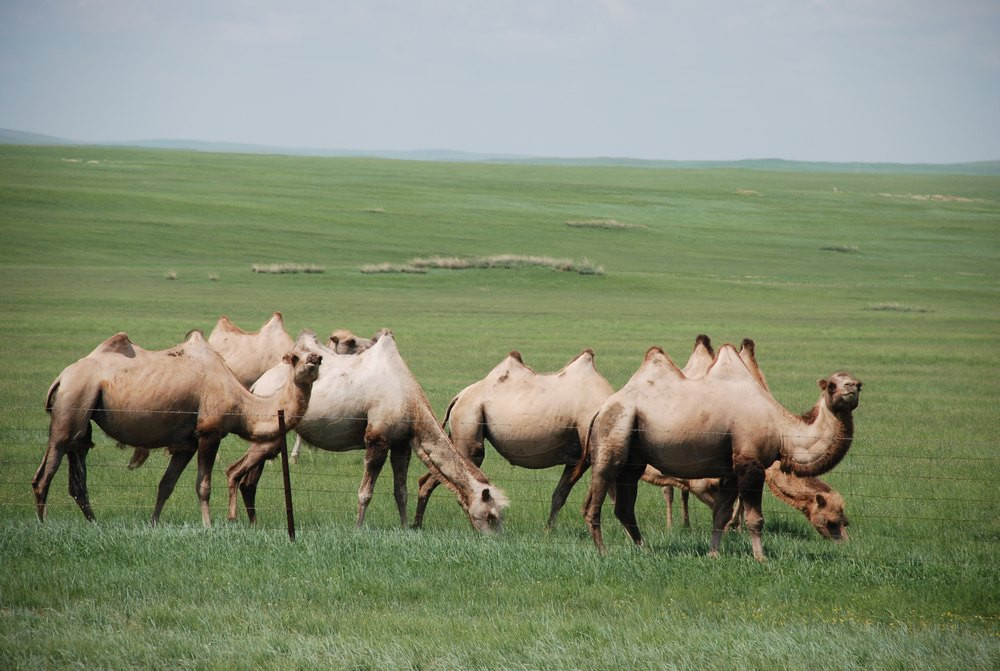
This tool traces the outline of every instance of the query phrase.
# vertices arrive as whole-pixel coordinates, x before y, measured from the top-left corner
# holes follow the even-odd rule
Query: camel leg
[[[647,464],[629,464],[619,472],[615,485],[616,495],[614,511],[616,516],[623,525],[627,534],[637,546],[642,547],[643,542],[635,514],[635,505],[638,488],[638,482]]]
[[[359,501],[356,526],[361,527],[364,521],[367,508],[372,498],[375,484],[388,456],[389,447],[388,442],[369,427],[366,431],[365,436],[366,450],[364,460],[365,469],[358,496]]]
[[[440,482],[432,473],[427,472],[418,479],[418,497],[416,510],[414,520],[411,528],[419,530],[422,526],[422,521],[428,501],[432,492],[437,488]]]
[[[763,549],[761,533],[764,525],[764,519],[762,513],[762,492],[765,481],[765,474],[763,466],[757,460],[743,464],[737,464],[737,475],[740,503],[744,517],[745,526],[750,535],[754,557],[759,561],[765,561],[766,557]]]
[[[552,495],[550,513],[545,529],[550,530],[554,528],[557,515],[565,503],[573,487],[579,478],[573,478],[576,463],[565,464],[564,469]]]
[[[212,473],[221,438],[212,435],[199,437],[198,458],[198,472],[196,484],[196,489],[202,514],[203,527],[211,528],[211,517],[209,503],[211,488],[211,479]]]
[[[409,444],[394,445],[390,450],[390,462],[393,473],[394,495],[400,517],[400,521],[403,528],[407,528],[407,480],[411,451]]]
[[[239,481],[239,489],[243,499],[247,514],[249,524],[254,525],[256,521],[256,514],[255,499],[258,483],[267,461],[261,460],[251,469],[244,474]]]
[[[709,556],[718,557],[722,537],[732,518],[733,508],[738,495],[737,478],[730,476],[720,479],[719,492],[713,511],[713,529],[711,538]]]
[[[689,509],[689,502],[690,490],[686,489],[681,489],[682,515],[682,524],[684,528],[690,528]]]
[[[157,498],[151,520],[151,525],[156,526],[165,503],[171,494],[180,475],[194,455],[195,451],[191,449],[176,449],[171,452],[171,458],[158,486]]]
[[[291,463],[296,464],[298,459],[301,447],[302,441],[300,436],[297,433],[295,441],[290,457]]]
[[[97,521],[90,505],[87,484],[87,473],[86,458],[90,448],[84,445],[78,451],[74,450],[67,453],[69,464],[69,493],[80,508],[87,520],[91,522]]]
[[[36,513],[40,522],[44,522],[47,516],[47,498],[52,479],[58,469],[66,450],[63,444],[56,442],[50,442],[32,481],[32,486],[36,502]]]
[[[674,495],[673,486],[667,485],[661,488],[665,503],[666,511],[666,529],[672,529],[672,520]]]

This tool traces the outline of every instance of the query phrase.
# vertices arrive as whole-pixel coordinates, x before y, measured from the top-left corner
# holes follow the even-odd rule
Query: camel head
[[[348,330],[344,329],[338,329],[329,336],[328,343],[328,347],[339,354],[359,354],[372,346],[374,340],[359,337]]]
[[[847,373],[837,372],[825,379],[819,379],[818,384],[823,393],[823,396],[828,407],[836,413],[851,413],[859,404],[862,382]]]
[[[844,541],[848,539],[847,527],[849,522],[845,513],[843,497],[837,491],[815,492],[807,505],[806,513],[810,522],[821,536],[835,541]]]
[[[322,362],[322,356],[313,352],[304,351],[297,348],[284,355],[283,362],[292,366],[293,370],[293,378],[297,386],[310,386],[315,382],[319,375],[319,369]]]
[[[477,530],[484,533],[491,533],[500,530],[502,524],[503,510],[509,505],[509,501],[504,493],[494,486],[486,485],[477,482],[474,487],[472,499],[468,507],[468,514],[473,527]]]

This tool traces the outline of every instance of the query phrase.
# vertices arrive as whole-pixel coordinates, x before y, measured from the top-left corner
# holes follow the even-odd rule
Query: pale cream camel
[[[372,347],[355,356],[325,356],[309,407],[296,429],[304,441],[321,449],[336,452],[365,449],[365,472],[360,489],[356,523],[360,527],[372,497],[375,482],[388,455],[394,475],[394,492],[401,524],[406,526],[407,472],[411,449],[420,458],[432,473],[454,492],[474,527],[481,531],[492,531],[500,526],[507,498],[468,458],[457,452],[437,420],[423,391],[401,356],[391,331],[382,331]],[[241,490],[251,521],[255,518],[254,503],[256,486],[266,459],[275,457],[275,451],[254,446],[227,469],[230,492],[229,517],[236,518],[236,488]],[[281,377],[280,367],[265,374],[254,386],[255,393],[267,394],[273,390],[272,376]],[[298,343],[318,352],[328,351],[313,336],[303,335]]]
[[[590,420],[603,401],[615,391],[595,367],[593,350],[585,349],[556,373],[538,374],[525,364],[519,352],[513,351],[484,378],[466,387],[453,398],[446,411],[444,424],[448,424],[454,448],[480,466],[485,458],[484,439],[488,439],[500,455],[513,465],[533,469],[563,466],[563,472],[553,492],[547,528],[551,528],[575,481],[570,478],[581,455]],[[421,477],[417,509],[413,526],[419,529],[429,497],[439,482],[429,473]]]
[[[602,504],[610,486],[616,486],[615,513],[636,545],[643,544],[634,513],[637,483],[648,464],[667,474],[685,479],[721,477],[720,493],[713,511],[713,530],[709,553],[715,557],[738,495],[743,500],[754,556],[763,561],[761,500],[765,469],[780,458],[782,469],[802,477],[819,475],[833,468],[848,451],[853,437],[853,411],[858,405],[862,382],[842,371],[819,381],[821,396],[811,411],[799,417],[787,411],[766,391],[730,344],[721,347],[704,378],[689,380],[660,347],[650,348],[642,364],[624,388],[606,400],[593,421],[587,444],[593,471],[584,514],[598,551],[605,551],[600,523]]]
[[[335,353],[339,355],[351,355],[363,352],[374,344],[376,336],[372,339],[362,338],[345,329],[336,329],[329,337],[327,345],[331,353]],[[302,443],[301,435],[296,434],[295,442],[290,456],[292,463],[297,463],[301,451]]]
[[[207,341],[220,355],[242,385],[248,389],[256,379],[266,371],[281,362],[283,356],[293,348],[294,342],[285,330],[281,312],[275,312],[269,320],[256,332],[247,332],[232,323],[227,316],[220,316]],[[147,448],[135,448],[128,464],[130,471],[139,468],[148,459],[150,452]]]
[[[841,494],[817,477],[799,477],[791,473],[783,473],[777,463],[765,470],[765,482],[776,497],[802,512],[821,536],[835,540],[846,540],[848,522],[844,509],[844,500]],[[641,480],[662,487],[666,508],[666,527],[671,528],[673,516],[673,489],[678,488],[681,492],[683,526],[690,527],[688,502],[691,492],[712,509],[720,487],[720,478],[680,479],[664,475],[651,466],[647,466]],[[682,371],[690,379],[703,377],[715,356],[708,335],[699,335],[691,356]],[[755,342],[749,338],[741,342],[740,358],[765,390],[771,391],[755,357]],[[741,503],[734,512],[732,525],[739,525],[742,509]]]
[[[171,461],[159,485],[152,521],[155,525],[177,479],[194,454],[198,454],[197,490],[204,526],[210,526],[209,502],[211,473],[221,439],[231,432],[255,444],[269,445],[281,438],[277,413],[283,409],[292,429],[306,408],[322,357],[302,350],[294,350],[285,355],[288,371],[271,398],[256,397],[243,387],[199,331],[193,331],[184,343],[163,351],[147,351],[133,344],[125,333],[119,333],[103,342],[90,354],[64,369],[48,390],[46,405],[50,418],[48,447],[32,482],[39,519],[44,520],[49,485],[65,454],[70,462],[69,491],[87,519],[94,520],[87,492],[86,454],[93,446],[91,420],[118,443],[145,448],[169,447]]]

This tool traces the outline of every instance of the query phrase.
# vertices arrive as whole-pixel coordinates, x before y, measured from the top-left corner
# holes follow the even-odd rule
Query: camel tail
[[[599,413],[595,413],[591,419],[588,428],[584,445],[582,445],[581,456],[576,465],[571,478],[574,482],[580,479],[585,472],[589,467],[589,454],[592,438],[594,426]]]
[[[441,423],[442,430],[448,424],[452,410],[458,400],[459,396],[457,394],[450,402],[447,408],[445,413],[444,418]]]
[[[51,414],[52,409],[55,402],[55,398],[61,381],[61,377],[55,380],[50,387],[47,393],[45,404],[45,412]]]

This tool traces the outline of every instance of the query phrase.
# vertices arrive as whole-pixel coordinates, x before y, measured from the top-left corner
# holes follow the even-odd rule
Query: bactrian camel
[[[242,385],[248,389],[256,379],[266,371],[281,362],[283,356],[293,348],[293,340],[285,331],[282,314],[275,311],[271,318],[256,332],[245,331],[237,326],[225,315],[220,317],[209,336],[208,342],[220,355]],[[128,465],[130,470],[140,467],[149,456],[149,450],[144,448],[136,448]]]
[[[402,358],[392,333],[384,329],[370,348],[355,356],[325,356],[309,407],[296,429],[305,442],[321,449],[338,452],[364,448],[365,471],[358,497],[357,526],[363,523],[376,481],[388,455],[394,475],[394,491],[401,525],[406,526],[407,472],[412,449],[432,473],[454,492],[474,527],[481,531],[492,531],[500,526],[507,499],[468,458],[457,452],[436,419],[426,396]],[[250,519],[254,519],[255,491],[265,460],[275,456],[276,450],[253,446],[227,469],[230,494],[229,519],[236,518],[236,488],[240,488]],[[266,373],[254,386],[254,393],[267,394],[273,391],[275,380],[284,376],[278,368]],[[299,337],[299,345],[315,351],[329,351],[306,333]]]
[[[780,471],[780,464],[776,463],[765,471],[765,481],[772,493],[780,500],[802,512],[821,536],[834,540],[847,540],[847,519],[842,495],[817,477],[800,477]],[[647,466],[641,480],[662,487],[666,508],[666,527],[671,528],[673,516],[673,489],[678,488],[681,492],[683,526],[690,526],[688,502],[690,493],[712,509],[721,484],[718,478],[682,479],[665,476],[651,466]],[[714,352],[709,337],[702,334],[697,337],[692,353],[682,372],[690,379],[703,377],[714,359]],[[765,390],[771,391],[756,359],[754,340],[744,339],[741,344],[740,357]],[[734,516],[734,525],[739,523],[743,506],[738,506]]]
[[[848,451],[853,437],[853,412],[859,401],[861,381],[841,371],[819,381],[821,396],[811,411],[801,416],[788,412],[767,392],[730,344],[721,347],[704,377],[689,380],[660,347],[650,348],[636,373],[622,389],[607,399],[595,417],[588,438],[589,456],[593,470],[584,515],[598,551],[605,552],[601,526],[601,507],[611,485],[616,487],[615,513],[636,545],[643,544],[634,511],[638,481],[648,464],[666,474],[686,479],[720,477],[720,493],[714,508],[710,555],[716,556],[725,529],[731,519],[736,498],[742,499],[754,557],[763,561],[761,500],[765,469],[779,459],[783,470],[802,477],[816,476],[832,469]]]
[[[317,378],[321,357],[311,352],[293,350],[284,356],[289,370],[271,398],[256,397],[243,387],[220,357],[196,330],[182,343],[164,351],[147,351],[132,343],[125,332],[112,336],[85,357],[64,369],[49,388],[45,406],[50,415],[48,447],[32,482],[39,519],[45,520],[49,485],[65,454],[70,461],[69,492],[89,521],[95,519],[88,499],[86,457],[93,445],[91,421],[121,444],[144,448],[168,447],[172,457],[160,483],[151,522],[155,524],[178,478],[196,452],[198,456],[197,493],[205,526],[210,526],[209,500],[212,469],[221,439],[230,432],[261,446],[275,445],[281,436],[277,411],[284,410],[288,428],[293,428],[307,407],[313,383]]]
[[[449,425],[451,438],[456,449],[480,467],[485,457],[484,439],[488,439],[500,455],[513,465],[533,469],[563,466],[563,472],[553,492],[547,528],[552,526],[575,481],[571,477],[580,457],[591,418],[604,400],[615,391],[595,367],[593,350],[585,349],[556,373],[538,374],[525,364],[519,352],[513,351],[482,379],[466,387],[453,398],[446,411],[444,423]],[[428,499],[439,482],[429,473],[421,477],[414,528],[420,528]]]
[[[345,329],[337,329],[330,334],[327,345],[330,351],[339,355],[349,355],[358,354],[369,348],[375,341],[376,336],[371,339],[362,338]],[[292,463],[297,463],[302,445],[302,438],[296,433],[296,439],[290,456]]]

